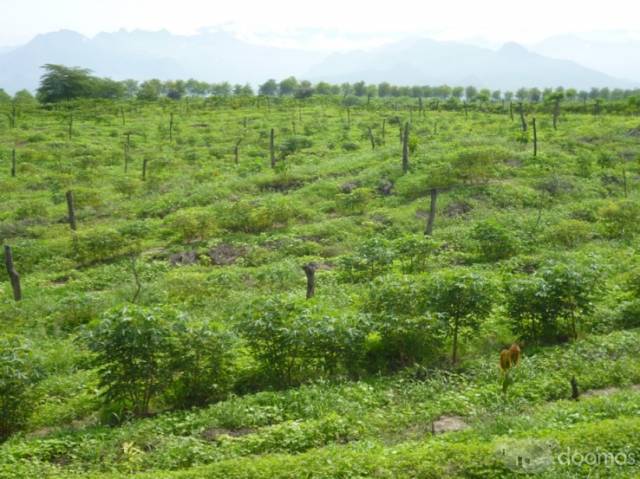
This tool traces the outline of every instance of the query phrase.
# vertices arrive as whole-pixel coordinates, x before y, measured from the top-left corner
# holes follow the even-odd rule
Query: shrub
[[[368,203],[373,196],[373,191],[368,188],[356,188],[348,193],[339,193],[336,195],[336,199],[339,209],[344,212],[361,214],[365,212]]]
[[[443,321],[452,340],[452,363],[457,363],[459,335],[477,328],[482,320],[490,314],[493,307],[495,291],[493,283],[483,276],[475,272],[463,270],[450,270],[438,273],[429,282],[425,295],[429,309]]]
[[[0,338],[0,441],[4,440],[24,426],[31,412],[32,398],[29,393],[31,385],[37,377],[37,370],[33,363],[32,351],[28,343],[18,338]]]
[[[439,354],[444,333],[440,322],[426,310],[423,284],[414,278],[408,276],[389,275],[375,279],[364,303],[364,310],[371,316],[373,333],[368,337],[368,367],[370,371],[392,371],[400,368],[423,363]]]
[[[359,366],[368,332],[364,318],[350,315],[337,316],[324,311],[317,306],[301,300],[290,300],[279,297],[257,300],[252,304],[239,321],[237,328],[253,353],[269,385],[277,387],[286,387],[303,382],[308,378],[322,376],[331,377],[342,371],[354,374]]]
[[[343,256],[339,259],[340,275],[343,280],[354,282],[367,280],[371,280],[377,276],[387,271],[391,266],[394,258],[393,251],[390,247],[388,241],[383,238],[377,237],[372,237],[357,247],[355,253]]]
[[[586,268],[551,262],[532,275],[510,281],[507,287],[507,308],[510,318],[512,331],[524,339],[545,343],[553,343],[565,337],[577,337],[577,324],[579,317],[593,312],[592,300],[597,293],[598,269],[593,265]]]
[[[132,245],[125,242],[121,234],[116,229],[105,227],[101,227],[88,230],[81,230],[74,236],[73,245],[76,259],[82,263],[91,263],[113,259],[128,253],[131,249]]]
[[[640,230],[640,206],[637,202],[630,200],[621,200],[623,201],[611,202],[599,209],[598,214],[605,235],[611,238],[629,239]]]
[[[397,256],[402,263],[402,268],[405,273],[412,273],[424,271],[427,265],[427,258],[435,252],[441,245],[432,239],[423,235],[407,234],[397,239],[392,243]]]
[[[180,321],[175,328],[176,342],[175,347],[177,352],[172,359],[168,370],[177,372],[176,377],[168,391],[169,402],[175,407],[186,408],[201,406],[224,399],[232,386],[233,358],[232,351],[233,337],[229,334],[219,330],[214,325],[207,322],[195,325],[190,325]]]
[[[479,251],[482,257],[487,261],[496,261],[504,259],[514,255],[517,251],[517,241],[514,235],[505,227],[493,221],[485,221],[476,225],[472,233],[472,238],[477,241]]]
[[[171,320],[178,321],[177,313],[168,309],[148,309],[136,306],[128,306],[120,309],[115,309],[105,314],[97,327],[93,329],[87,339],[89,347],[96,355],[93,362],[98,371],[103,397],[107,405],[119,414],[130,412],[137,416],[148,415],[150,408],[150,402],[170,385],[173,372],[171,368],[177,348],[171,332]]]
[[[568,248],[572,248],[590,239],[592,232],[592,227],[588,222],[574,219],[567,219],[569,220],[564,220],[554,225],[548,229],[545,236],[549,242],[559,244]]]
[[[286,226],[291,218],[301,213],[293,207],[289,199],[282,197],[277,197],[259,202],[251,202],[243,200],[221,207],[217,216],[222,227],[231,231],[237,231],[249,233],[257,233],[265,231],[277,226]]]
[[[175,234],[178,240],[187,242],[205,239],[216,231],[216,224],[213,213],[210,209],[202,207],[190,207],[181,209],[171,214],[165,218],[165,223],[169,230]]]

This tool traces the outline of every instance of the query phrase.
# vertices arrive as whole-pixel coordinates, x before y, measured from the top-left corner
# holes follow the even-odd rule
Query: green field
[[[637,477],[640,473],[640,280],[640,117],[620,108],[564,102],[555,129],[550,104],[525,104],[527,131],[506,103],[442,104],[407,98],[361,100],[346,106],[339,96],[302,99],[250,97],[141,101],[84,101],[45,107],[26,104],[0,121],[0,238],[11,248],[23,295],[17,302],[3,266],[0,287],[0,478],[203,478],[518,477],[526,470],[540,477]],[[523,358],[505,374],[499,369],[499,351],[518,341]],[[308,299],[304,265],[315,267],[315,295]],[[70,227],[67,193],[72,191],[76,229]],[[572,377],[581,397],[572,401]],[[424,235],[431,215],[432,233]]]

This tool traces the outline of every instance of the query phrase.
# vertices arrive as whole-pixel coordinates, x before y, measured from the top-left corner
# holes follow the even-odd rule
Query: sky
[[[166,30],[180,34],[194,34],[203,29],[215,27],[234,31],[245,39],[290,46],[294,43],[304,43],[298,46],[319,49],[330,49],[372,46],[412,35],[426,36],[442,40],[471,40],[489,45],[510,41],[528,44],[539,41],[549,36],[570,32],[619,31],[640,31],[640,2],[631,0],[537,0],[533,3],[510,0],[397,0],[382,2],[355,0],[226,0],[0,0],[0,46],[12,46],[25,43],[37,34],[69,28],[91,37],[102,31],[112,32],[121,29]]]

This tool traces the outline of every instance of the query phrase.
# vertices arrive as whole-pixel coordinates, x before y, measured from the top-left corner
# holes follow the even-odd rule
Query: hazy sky
[[[0,0],[0,46],[24,43],[36,34],[63,29],[72,29],[91,36],[100,31],[114,31],[122,28],[156,30],[164,28],[174,33],[191,34],[202,28],[226,24],[226,28],[237,31],[246,38],[265,38],[283,43],[293,30],[314,29],[305,32],[308,45],[332,48],[378,43],[413,34],[456,40],[483,39],[491,42],[514,41],[530,43],[554,34],[572,32],[612,30],[640,31],[640,2],[631,0],[538,0],[531,2],[508,0],[397,0],[380,2],[355,0],[253,0],[177,0]],[[316,29],[326,29],[333,33],[329,35]]]

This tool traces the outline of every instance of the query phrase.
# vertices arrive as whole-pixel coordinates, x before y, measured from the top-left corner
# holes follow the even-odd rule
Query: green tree
[[[0,338],[0,441],[4,440],[24,426],[30,413],[33,402],[33,398],[30,393],[30,388],[39,375],[34,362],[32,350],[27,342],[18,338],[5,338]]]
[[[478,95],[478,91],[475,87],[471,86],[467,86],[465,89],[465,97],[467,101],[473,101]]]
[[[37,100],[31,92],[25,89],[16,92],[14,96],[13,100],[18,106],[23,107],[33,106],[37,104]]]
[[[136,96],[139,100],[152,101],[157,100],[161,94],[162,85],[161,81],[156,79],[155,79],[145,81],[141,84]]]
[[[456,363],[458,359],[458,344],[461,333],[474,330],[479,326],[480,322],[492,312],[495,289],[494,284],[482,275],[468,270],[450,270],[437,273],[430,282],[425,293],[428,308],[445,323],[452,342],[452,363]]]
[[[71,100],[84,97],[91,97],[94,87],[94,78],[90,75],[91,71],[88,69],[51,64],[47,64],[42,67],[45,71],[40,81],[40,85],[37,91],[37,96],[40,102],[44,103],[48,103]]]
[[[319,95],[328,95],[332,94],[332,85],[326,82],[320,82],[315,85],[315,93]]]
[[[266,82],[259,86],[259,95],[275,96],[278,91],[278,84],[275,79],[270,79],[266,81]]]
[[[378,278],[372,284],[364,301],[364,310],[371,318],[371,326],[373,333],[370,338],[367,359],[370,371],[392,371],[436,358],[440,353],[445,333],[442,328],[443,323],[425,307],[426,294],[420,277],[389,274]]]
[[[186,322],[179,322],[174,327],[176,353],[170,361],[169,370],[177,373],[167,392],[169,402],[175,407],[186,408],[201,406],[224,399],[230,389],[233,382],[233,369],[234,357],[232,353],[234,338],[229,333],[222,331],[215,325],[209,322],[190,324]]]
[[[119,413],[130,412],[139,417],[149,414],[151,401],[171,384],[173,373],[172,366],[177,348],[171,330],[171,323],[179,320],[176,313],[168,309],[148,309],[133,305],[107,312],[97,327],[91,331],[88,340],[89,347],[96,355],[92,363],[98,370],[103,397],[110,409]]]
[[[514,235],[505,227],[493,221],[484,221],[476,225],[472,232],[472,238],[477,242],[479,251],[483,258],[487,261],[496,261],[507,258],[513,255],[517,252],[517,241]]]
[[[360,81],[353,84],[353,92],[355,96],[361,97],[366,96],[367,92],[367,89],[366,84],[364,81]]]
[[[288,78],[281,81],[278,86],[278,92],[280,96],[284,96],[293,95],[298,87],[298,80],[292,76]]]
[[[578,319],[593,311],[593,299],[598,293],[599,270],[594,264],[584,267],[554,262],[549,262],[534,274],[509,281],[507,288],[507,308],[513,332],[524,339],[545,343],[553,343],[565,337],[578,337]]]

